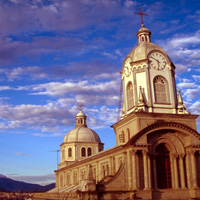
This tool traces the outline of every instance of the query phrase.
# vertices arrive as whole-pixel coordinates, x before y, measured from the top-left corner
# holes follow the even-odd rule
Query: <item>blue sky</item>
[[[49,152],[59,149],[65,134],[75,126],[75,115],[79,112],[75,106],[78,101],[82,101],[86,107],[84,111],[88,117],[87,122],[88,126],[96,131],[107,149],[115,145],[115,136],[113,131],[110,127],[117,119],[120,84],[120,74],[123,60],[126,56],[137,43],[136,34],[141,25],[140,16],[134,14],[141,6],[149,16],[144,18],[145,25],[152,33],[152,42],[157,44],[164,48],[176,66],[176,74],[177,88],[181,89],[183,97],[187,110],[194,114],[200,114],[200,101],[199,97],[200,85],[200,0],[157,1],[149,0],[138,1],[124,0],[6,0],[0,0],[0,156],[1,160],[0,167],[0,173],[16,180],[43,184],[54,182],[54,171],[56,167],[56,152]]]

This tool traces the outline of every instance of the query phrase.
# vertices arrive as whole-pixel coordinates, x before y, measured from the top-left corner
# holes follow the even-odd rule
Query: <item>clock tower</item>
[[[175,66],[170,59],[165,51],[159,46],[155,44],[151,43],[151,32],[142,24],[140,29],[137,34],[138,40],[138,44],[128,55],[124,60],[121,75],[122,75],[123,89],[124,98],[123,103],[123,109],[122,118],[133,112],[163,113],[176,114],[186,114],[187,112],[183,105],[180,91],[177,99],[177,92],[175,78]]]

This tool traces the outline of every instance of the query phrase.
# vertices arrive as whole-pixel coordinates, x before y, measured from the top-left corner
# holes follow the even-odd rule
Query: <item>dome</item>
[[[80,109],[80,111],[77,115],[76,117],[85,117],[85,115]]]
[[[80,142],[97,143],[101,143],[101,142],[100,138],[96,132],[91,129],[87,127],[86,122],[86,116],[81,110],[76,116],[76,127],[68,132],[65,136],[63,142],[63,143]]]
[[[64,138],[63,143],[76,142],[85,142],[94,143],[98,142],[96,143],[101,143],[101,142],[100,138],[96,132],[89,128],[82,126],[78,126],[80,127],[77,127],[68,132]]]
[[[139,60],[143,60],[148,58],[148,54],[152,51],[156,51],[154,50],[160,51],[165,55],[168,57],[165,51],[159,46],[153,43],[149,42],[143,42],[139,44],[128,54],[127,58],[128,57],[131,58],[131,61],[134,62]]]

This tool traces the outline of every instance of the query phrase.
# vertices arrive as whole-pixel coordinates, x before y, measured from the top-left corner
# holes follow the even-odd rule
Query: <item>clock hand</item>
[[[153,57],[151,57],[151,58],[160,63],[159,60]]]

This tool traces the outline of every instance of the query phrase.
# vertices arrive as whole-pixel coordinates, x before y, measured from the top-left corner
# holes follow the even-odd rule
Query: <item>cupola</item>
[[[149,29],[144,26],[144,24],[142,24],[140,29],[137,34],[138,40],[138,42],[139,44],[143,42],[151,42],[151,36],[150,38],[151,34],[151,33]]]
[[[99,135],[93,130],[87,127],[86,120],[86,115],[80,110],[78,114],[76,116],[76,123],[75,128],[71,129],[65,136],[61,145],[61,164],[59,165],[59,169],[65,166],[73,163],[77,161],[82,160],[86,158],[103,150],[104,149],[104,145],[101,141]]]
[[[76,127],[81,126],[87,127],[86,122],[86,117],[84,113],[80,110],[80,111],[76,116]]]

